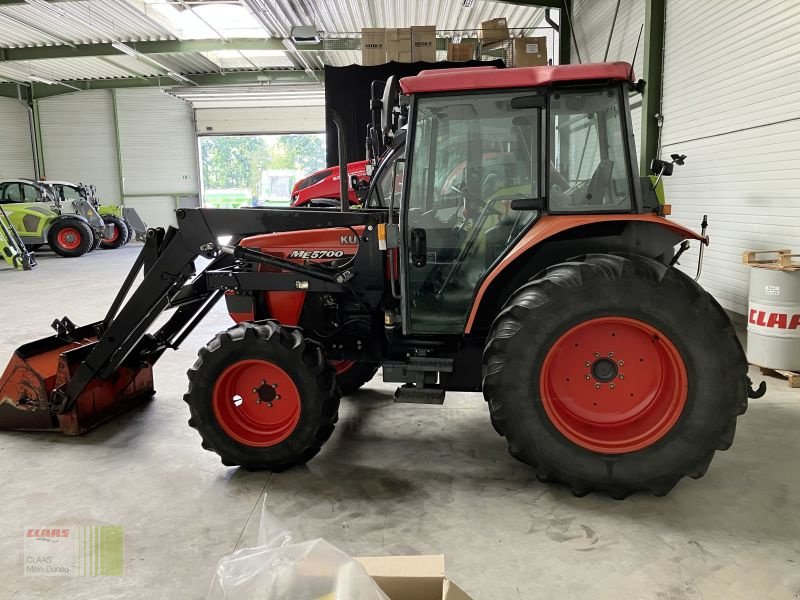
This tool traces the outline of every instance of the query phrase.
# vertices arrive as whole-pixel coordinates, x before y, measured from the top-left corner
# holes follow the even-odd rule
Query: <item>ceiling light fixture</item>
[[[65,16],[63,9],[58,8],[52,5],[44,0],[26,0],[27,4],[39,7],[44,8],[61,16]]]
[[[123,43],[118,41],[114,41],[111,45],[115,49],[127,55],[139,58],[143,56],[142,54],[135,49]]]
[[[141,61],[147,62],[160,69],[166,72],[167,77],[181,83],[189,84],[193,86],[197,86],[197,83],[178,73],[161,63],[151,57],[140,52],[134,48],[122,42],[114,41],[112,47],[125,54],[133,57]]]
[[[194,86],[198,84],[184,76],[173,71],[168,71],[167,76],[172,79],[181,83],[186,83]]]
[[[466,8],[470,8],[474,6],[475,0],[463,0],[463,7]]]
[[[29,75],[29,78],[33,81],[50,85],[58,85],[66,87],[73,89],[77,91],[81,91],[81,88],[62,82],[57,81],[49,79],[35,75]]]

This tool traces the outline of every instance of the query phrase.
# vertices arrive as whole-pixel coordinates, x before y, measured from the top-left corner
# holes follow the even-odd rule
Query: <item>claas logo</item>
[[[66,528],[57,529],[53,528],[29,528],[26,532],[26,537],[32,538],[53,537],[59,537],[64,538],[69,537],[70,530]]]

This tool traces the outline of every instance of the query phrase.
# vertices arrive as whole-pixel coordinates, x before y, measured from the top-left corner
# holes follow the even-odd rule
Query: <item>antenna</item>
[[[631,69],[629,75],[629,80],[633,78],[634,72],[633,72],[635,60],[638,53],[638,50],[644,26],[642,23],[640,30],[637,40],[633,57],[631,61]]]

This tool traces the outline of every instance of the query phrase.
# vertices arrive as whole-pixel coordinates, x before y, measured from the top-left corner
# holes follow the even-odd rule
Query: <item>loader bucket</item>
[[[152,363],[125,365],[118,369],[106,380],[92,379],[67,411],[52,404],[53,391],[67,384],[78,367],[96,344],[96,324],[75,329],[71,336],[74,342],[55,335],[26,344],[17,349],[0,379],[0,430],[59,430],[68,435],[80,435],[153,395]]]

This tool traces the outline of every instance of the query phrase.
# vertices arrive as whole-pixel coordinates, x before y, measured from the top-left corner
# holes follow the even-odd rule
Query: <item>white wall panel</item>
[[[577,63],[576,42],[580,51],[582,62],[602,62],[605,55],[617,0],[576,0],[573,4],[572,22],[575,33],[571,58],[573,63]],[[645,0],[621,0],[619,10],[611,39],[607,60],[631,62],[636,51],[634,66],[634,75],[639,78],[642,73],[644,46],[644,32],[637,53],[636,47],[640,32],[645,19]],[[635,94],[629,99],[633,106],[631,112],[633,130],[638,152],[640,148],[641,126],[641,95]]]
[[[19,101],[9,98],[0,98],[0,178],[33,177],[34,169],[28,111]]]
[[[576,0],[573,4],[572,22],[575,33],[572,54],[572,62],[577,62],[577,54],[574,47],[576,43],[580,51],[582,63],[603,62],[616,6],[618,0]],[[618,14],[612,37],[607,60],[630,62],[633,58],[638,36],[645,19],[645,0],[621,0]],[[642,72],[643,40],[639,48],[634,65],[635,74],[639,76]]]
[[[148,195],[159,196],[189,194],[199,194],[200,189],[196,137],[194,131],[193,112],[190,104],[157,90],[149,89],[116,90],[116,102],[122,164],[123,190],[128,204],[128,195]]]
[[[198,134],[268,134],[291,133],[316,133],[325,131],[325,119],[324,106],[299,106],[295,107],[247,108],[230,108],[196,109],[196,125]]]
[[[673,177],[665,179],[667,199],[672,205],[675,220],[697,229],[704,213],[709,215],[711,244],[707,250],[701,283],[729,310],[746,313],[749,271],[740,263],[743,250],[788,247],[800,252],[800,144],[800,78],[797,74],[797,34],[800,30],[800,4],[792,1],[765,0],[754,11],[752,3],[732,3],[725,0],[710,0],[700,3],[689,0],[670,0],[667,5],[664,77],[662,156],[678,152],[688,155],[686,166],[676,168]],[[695,247],[681,262],[685,271],[694,273],[697,256]]]
[[[112,98],[110,90],[92,90],[45,98],[38,101],[45,175],[49,179],[96,184],[99,196],[104,203],[120,204],[119,174]]]

